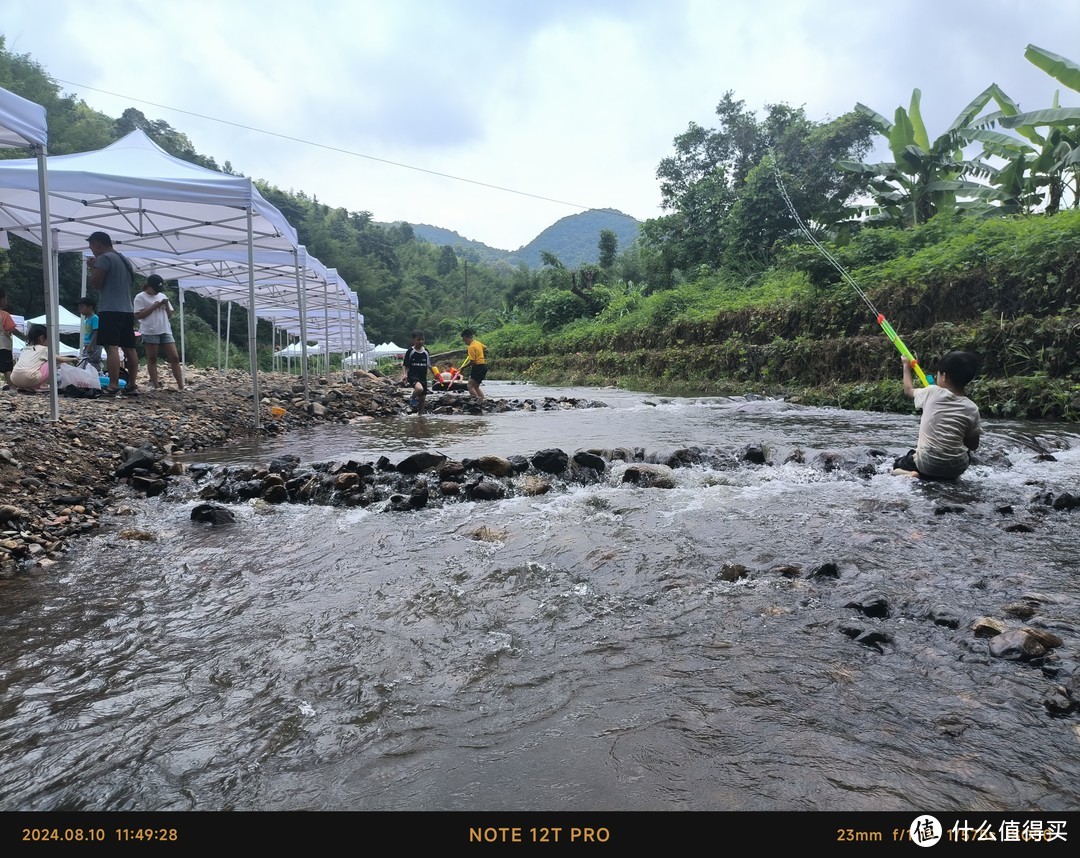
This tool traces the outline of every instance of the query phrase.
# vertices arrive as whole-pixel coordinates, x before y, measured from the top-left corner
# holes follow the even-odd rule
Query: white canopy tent
[[[255,255],[257,285],[256,290],[255,315],[298,337],[303,345],[313,336],[327,343],[333,351],[344,351],[360,341],[354,329],[358,298],[333,269],[327,269],[301,246],[294,260],[274,252],[260,252]],[[237,283],[238,272],[233,270],[236,261],[223,256],[195,265],[183,260],[176,263],[158,259],[138,259],[139,264],[168,278],[179,277],[182,309],[184,292],[190,292],[228,302],[250,307],[250,294]],[[340,336],[336,331],[343,317],[349,320],[348,346],[338,347]],[[301,363],[306,391],[308,387],[307,361]],[[286,320],[282,325],[277,322],[278,318]]]
[[[79,349],[67,345],[60,342],[57,348],[50,346],[50,350],[61,356],[70,357],[78,357],[81,353]],[[17,359],[22,349],[16,344],[13,348],[13,356]]]
[[[392,342],[389,342],[378,345],[372,350],[372,354],[377,358],[394,357],[399,358],[403,358],[407,349],[399,346]]]
[[[0,161],[0,228],[43,245],[52,233],[55,251],[85,250],[89,233],[99,230],[109,234],[117,250],[132,258],[153,255],[176,259],[247,253],[248,305],[257,306],[255,286],[257,251],[295,252],[299,246],[295,231],[282,214],[262,197],[250,178],[216,172],[171,156],[151,141],[144,132],[136,130],[102,150],[55,157],[49,161],[49,190],[39,198],[33,192],[33,165],[23,160]],[[248,334],[256,425],[260,425],[255,315],[249,313]]]
[[[324,355],[325,351],[322,343],[313,343],[307,344],[300,342],[295,342],[276,352],[275,355],[280,357],[295,358],[303,357],[305,350],[308,356]]]
[[[57,315],[57,328],[59,334],[72,334],[81,332],[81,316],[73,313],[62,306],[59,305]],[[42,324],[48,326],[48,314],[26,320],[26,325],[35,324]],[[50,344],[55,341],[50,337]]]
[[[0,148],[28,148],[34,153],[31,189],[36,200],[34,210],[37,214],[37,223],[42,251],[43,284],[48,334],[50,343],[59,343],[56,322],[56,309],[59,304],[58,273],[54,262],[50,226],[47,155],[48,135],[46,109],[0,87]],[[50,398],[51,418],[54,422],[59,416],[56,364],[54,359],[50,372]],[[6,236],[0,236],[0,246],[6,245]]]

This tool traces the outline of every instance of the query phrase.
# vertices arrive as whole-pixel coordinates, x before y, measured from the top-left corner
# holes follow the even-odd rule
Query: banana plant
[[[986,200],[986,180],[992,176],[992,168],[979,158],[965,159],[965,132],[976,126],[976,119],[992,100],[1004,111],[1014,104],[996,84],[992,84],[962,110],[944,133],[931,142],[921,115],[921,90],[913,90],[909,108],[898,107],[892,122],[861,103],[855,107],[888,141],[895,162],[872,164],[843,160],[838,162],[839,168],[859,174],[867,181],[875,199],[875,205],[864,207],[864,212],[877,219],[885,219],[903,226],[924,223],[939,212],[952,212],[971,208]]]
[[[1052,108],[1001,117],[1000,124],[1030,139],[1037,137],[1041,144],[1043,159],[1039,166],[1048,189],[1047,211],[1053,212],[1058,210],[1066,186],[1071,187],[1074,207],[1080,202],[1080,108],[1062,108],[1059,104],[1059,93],[1055,94]],[[1029,43],[1024,56],[1032,63],[1069,88],[1080,93],[1080,65]],[[1039,135],[1038,128],[1048,128],[1045,135]]]

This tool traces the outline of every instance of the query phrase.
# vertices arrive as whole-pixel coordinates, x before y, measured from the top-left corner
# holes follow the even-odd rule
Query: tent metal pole
[[[56,356],[60,346],[59,327],[58,265],[54,258],[54,240],[58,233],[50,229],[49,197],[47,175],[47,152],[44,145],[36,144],[33,147],[37,158],[39,194],[41,209],[41,240],[43,281],[50,360],[50,419],[55,422],[59,419],[58,381]]]
[[[249,301],[248,314],[248,339],[250,362],[252,377],[252,387],[254,418],[254,428],[261,429],[260,402],[258,372],[258,360],[256,336],[256,304],[253,238],[253,211],[250,204],[246,210],[247,216]]]
[[[220,293],[216,295],[217,315],[217,356],[216,369],[220,372],[222,368],[222,352],[221,329],[221,298]]]
[[[180,336],[181,346],[180,350],[181,366],[181,378],[186,389],[187,385],[186,374],[186,348],[184,291],[178,282],[178,295],[180,314]]]
[[[299,251],[296,255],[296,278],[298,298],[301,353],[300,361],[305,400],[310,401],[310,394],[309,375],[307,363],[307,337],[306,290],[306,250],[303,250],[305,258],[302,267]]]

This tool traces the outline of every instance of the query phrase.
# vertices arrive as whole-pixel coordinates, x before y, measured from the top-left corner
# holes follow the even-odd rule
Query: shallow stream
[[[57,565],[0,584],[0,810],[737,810],[1075,809],[1080,803],[1080,713],[1055,714],[1045,702],[1076,667],[1080,650],[1079,510],[1054,510],[1044,499],[1080,489],[1080,430],[1075,426],[988,422],[981,463],[954,484],[926,484],[889,474],[892,459],[915,444],[917,417],[798,407],[774,400],[670,399],[617,390],[551,389],[494,382],[487,393],[501,398],[585,397],[608,407],[467,417],[434,415],[327,428],[191,457],[197,461],[262,462],[288,452],[307,460],[400,458],[426,448],[455,458],[635,446],[652,452],[699,444],[735,453],[760,444],[771,464],[677,468],[675,489],[642,489],[622,482],[618,461],[599,485],[487,503],[458,502],[411,513],[253,503],[235,508],[237,524],[215,528],[188,520],[194,500],[138,499]],[[1044,663],[995,659],[970,625],[982,615],[1049,630],[1065,640]],[[868,616],[858,605],[886,604],[888,616]],[[152,542],[121,538],[128,529],[153,534]],[[849,634],[852,627],[880,633],[861,643]]]

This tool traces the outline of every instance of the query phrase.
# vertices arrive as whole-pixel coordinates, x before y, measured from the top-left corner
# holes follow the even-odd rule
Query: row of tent
[[[260,425],[255,317],[271,320],[275,330],[298,339],[302,354],[311,340],[318,340],[326,349],[366,359],[369,349],[356,296],[336,271],[309,255],[283,214],[264,199],[250,178],[216,172],[170,156],[138,129],[100,151],[48,157],[45,108],[0,88],[0,147],[30,148],[36,157],[0,161],[0,246],[6,246],[8,235],[16,235],[42,246],[46,316],[50,342],[59,343],[58,252],[87,252],[87,236],[96,230],[108,233],[114,245],[142,274],[156,273],[179,283],[181,357],[184,343],[183,297],[188,291],[212,298],[222,302],[248,307],[248,338],[256,425]],[[52,419],[59,418],[55,371],[51,387]],[[308,383],[305,359],[302,363],[305,389]]]

